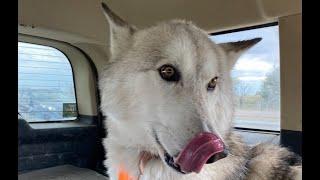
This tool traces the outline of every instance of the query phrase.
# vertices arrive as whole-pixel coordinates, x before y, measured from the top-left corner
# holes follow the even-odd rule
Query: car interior
[[[217,42],[238,41],[262,36],[262,42],[242,56],[232,73],[236,98],[235,130],[248,144],[253,145],[262,142],[270,142],[286,147],[301,156],[302,118],[302,21],[301,0],[251,0],[241,1],[207,0],[199,1],[165,0],[160,1],[152,0],[71,0],[65,1],[29,0],[27,1],[18,1],[18,176],[20,180],[35,179],[53,179],[57,180],[68,179],[80,179],[95,180],[108,178],[107,170],[104,166],[105,151],[101,140],[107,136],[108,129],[104,129],[104,122],[109,119],[103,116],[100,110],[100,96],[98,81],[110,57],[109,46],[109,25],[101,9],[101,2],[105,2],[111,9],[128,22],[135,25],[140,29],[151,26],[158,22],[174,19],[184,19],[192,22],[206,31],[209,38]]]

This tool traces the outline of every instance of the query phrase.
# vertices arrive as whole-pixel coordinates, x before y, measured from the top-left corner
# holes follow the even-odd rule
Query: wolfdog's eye
[[[180,77],[180,75],[178,71],[171,65],[167,64],[166,64],[162,66],[158,69],[158,70],[160,74],[161,78],[167,81],[179,81]]]
[[[210,91],[214,90],[216,86],[218,79],[218,77],[215,77],[211,79],[207,86],[207,90]]]

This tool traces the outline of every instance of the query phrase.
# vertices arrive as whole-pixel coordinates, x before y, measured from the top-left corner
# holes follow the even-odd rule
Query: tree
[[[279,108],[280,106],[280,71],[279,67],[274,67],[274,69],[269,73],[268,73],[266,78],[259,93],[261,96],[263,100],[263,107],[267,109],[275,110]]]
[[[233,85],[234,91],[239,100],[239,107],[242,108],[243,106],[245,97],[248,96],[249,92],[251,91],[251,87],[250,86],[247,82],[239,80],[239,79],[234,78],[233,81]]]

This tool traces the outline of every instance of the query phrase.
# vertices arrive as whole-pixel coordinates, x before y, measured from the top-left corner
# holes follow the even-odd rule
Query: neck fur
[[[243,155],[246,148],[241,142],[237,142],[237,138],[235,138],[231,134],[227,140],[230,145],[231,150],[231,155],[212,164],[205,165],[199,174],[192,173],[185,175],[176,172],[168,166],[159,158],[153,158],[148,161],[144,167],[144,172],[140,177],[139,163],[141,152],[141,150],[124,146],[108,138],[104,141],[107,152],[107,160],[105,161],[105,165],[108,169],[108,173],[111,180],[117,180],[120,168],[121,167],[125,169],[128,174],[136,179],[143,180],[157,179],[161,180],[165,179],[170,180],[180,179],[187,180],[205,180],[214,179],[221,180],[227,177],[239,177],[239,174],[246,172],[242,168],[246,161]]]

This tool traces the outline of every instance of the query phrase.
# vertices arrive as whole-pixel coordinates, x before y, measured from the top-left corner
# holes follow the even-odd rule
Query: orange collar
[[[139,178],[135,178],[129,175],[128,171],[127,171],[122,167],[124,166],[120,166],[119,169],[118,176],[118,180],[136,180]]]
[[[120,165],[119,168],[118,176],[118,180],[139,180],[139,177],[143,174],[145,165],[147,164],[149,160],[150,160],[155,157],[149,153],[145,151],[144,151],[140,153],[139,157],[139,161],[138,166],[140,173],[138,178],[136,177],[130,176],[129,172],[125,170],[124,166]]]

